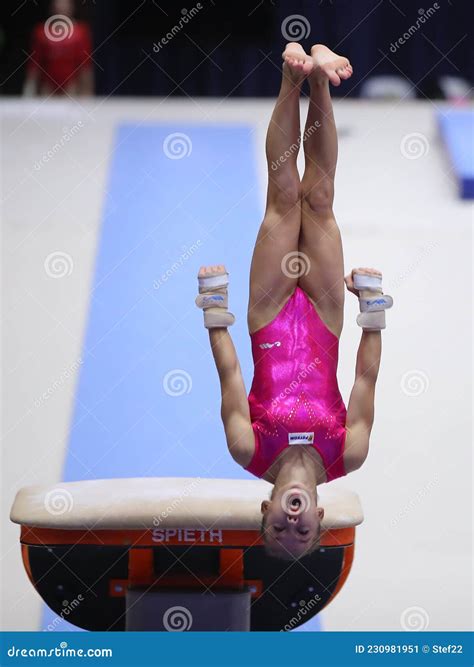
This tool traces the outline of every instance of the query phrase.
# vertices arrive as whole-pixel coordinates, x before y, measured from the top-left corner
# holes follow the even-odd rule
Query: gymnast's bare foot
[[[300,44],[291,42],[286,45],[285,50],[282,55],[284,63],[283,68],[284,74],[295,84],[299,84],[312,72],[314,65],[313,58],[306,54],[304,50]]]
[[[352,76],[353,70],[348,59],[335,53],[325,46],[321,44],[316,44],[311,49],[311,55],[314,65],[312,79],[319,81],[328,79],[334,86],[339,86],[342,79],[348,79]]]

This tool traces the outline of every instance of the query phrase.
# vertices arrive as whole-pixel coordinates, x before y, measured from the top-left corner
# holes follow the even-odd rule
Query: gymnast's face
[[[261,509],[263,517],[264,537],[265,545],[269,554],[279,556],[283,558],[298,558],[312,550],[317,542],[320,532],[320,524],[324,514],[323,508],[317,506],[316,493],[311,493],[300,485],[290,485],[278,490],[274,490],[270,500],[262,502]]]

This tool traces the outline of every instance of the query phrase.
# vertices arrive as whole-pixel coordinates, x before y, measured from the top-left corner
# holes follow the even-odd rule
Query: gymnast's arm
[[[221,415],[224,426],[229,452],[235,461],[245,468],[253,457],[255,445],[247,395],[236,351],[230,335],[226,328],[214,328],[209,330],[210,343],[220,381],[221,391]]]
[[[381,331],[363,331],[357,355],[355,382],[349,399],[346,422],[346,441],[344,455],[344,461],[346,472],[350,472],[360,468],[366,459],[368,454],[370,435],[374,419],[374,404],[375,388],[379,370],[381,353]]]

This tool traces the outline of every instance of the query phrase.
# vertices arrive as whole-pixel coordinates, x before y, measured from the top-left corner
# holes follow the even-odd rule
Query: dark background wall
[[[288,16],[297,15],[310,23],[310,33],[301,42],[306,48],[315,42],[324,42],[348,56],[354,66],[355,75],[343,95],[359,96],[361,82],[374,75],[391,74],[407,76],[416,87],[418,97],[438,95],[437,81],[440,75],[451,74],[473,80],[472,35],[472,0],[438,0],[439,10],[394,54],[389,46],[412,26],[422,12],[433,6],[433,1],[400,0],[241,0],[201,0],[202,8],[170,42],[155,53],[153,46],[197,4],[194,0],[143,0],[135,2],[123,0],[77,0],[77,17],[89,21],[93,32],[96,91],[98,95],[274,96],[278,85],[282,49],[286,40],[282,33],[282,23]],[[4,94],[20,94],[31,32],[34,25],[48,16],[49,3],[40,0],[2,2],[2,29],[0,43],[2,48],[1,89]]]

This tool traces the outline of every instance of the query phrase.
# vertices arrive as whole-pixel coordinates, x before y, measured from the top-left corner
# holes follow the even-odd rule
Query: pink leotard
[[[251,335],[252,351],[255,369],[251,390],[248,397],[255,440],[255,453],[246,470],[261,478],[285,448],[294,444],[311,446],[317,450],[324,464],[328,481],[345,475],[343,457],[346,432],[345,427],[346,409],[339,390],[336,375],[338,359],[338,338],[325,326],[305,292],[298,287],[274,320]]]

